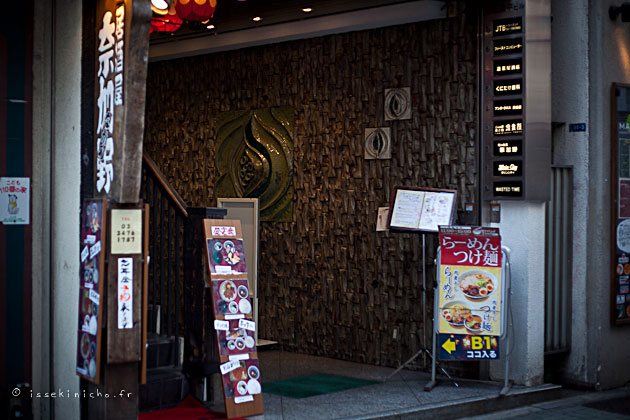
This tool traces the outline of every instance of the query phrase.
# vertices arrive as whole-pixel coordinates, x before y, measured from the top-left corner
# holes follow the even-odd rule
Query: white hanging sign
[[[117,296],[118,306],[118,329],[129,329],[133,328],[133,258],[118,258],[118,292]]]

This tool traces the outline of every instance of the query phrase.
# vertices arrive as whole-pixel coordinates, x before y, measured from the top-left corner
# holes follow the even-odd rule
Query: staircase
[[[188,207],[150,158],[145,153],[143,157],[142,198],[150,206],[149,239],[149,285],[146,383],[140,386],[140,411],[144,412],[174,407],[190,392],[201,400],[212,404],[212,394],[203,386],[210,375],[218,370],[218,360],[210,301],[209,290],[205,286],[203,257],[205,253],[202,219],[206,218],[223,219],[226,209]]]

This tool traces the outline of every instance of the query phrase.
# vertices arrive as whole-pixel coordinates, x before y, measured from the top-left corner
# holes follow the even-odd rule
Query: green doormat
[[[336,392],[360,387],[379,383],[378,381],[366,380],[336,375],[324,374],[316,374],[292,378],[284,380],[262,384],[263,392],[273,394],[294,398],[302,398]]]

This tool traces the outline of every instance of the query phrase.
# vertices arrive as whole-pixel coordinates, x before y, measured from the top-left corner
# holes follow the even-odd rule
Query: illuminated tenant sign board
[[[502,1],[486,0],[483,5],[483,44],[484,74],[482,127],[483,193],[484,200],[525,200],[540,201],[549,199],[551,125],[550,116],[550,78],[551,70],[549,28],[543,28],[540,33],[533,33],[534,24],[528,30],[528,16],[550,15],[549,1],[518,0]],[[527,67],[527,59],[529,55],[537,57],[535,65]],[[527,103],[536,105],[529,110]],[[529,38],[537,42],[528,42]]]

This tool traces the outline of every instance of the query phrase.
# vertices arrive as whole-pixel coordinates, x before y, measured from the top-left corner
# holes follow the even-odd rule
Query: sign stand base
[[[422,239],[422,317],[423,321],[422,334],[422,347],[418,352],[393,372],[386,380],[392,377],[423,353],[423,366],[426,366],[426,354],[430,352],[426,348],[426,292],[427,288],[426,281],[426,238],[425,231],[438,232],[441,225],[448,225],[452,223],[455,209],[457,192],[453,190],[413,187],[404,187],[396,186],[392,193],[387,225],[387,229],[414,232],[423,232]]]
[[[433,334],[433,353],[426,348],[426,322],[423,323],[423,345],[421,349],[386,378],[384,382],[390,379],[418,357],[423,352],[425,362],[422,366],[426,365],[426,355],[428,354],[433,362],[433,354],[435,354],[435,334]],[[423,314],[426,313],[426,240],[426,235],[424,232],[422,235],[422,306]],[[456,387],[460,387],[457,383],[443,368],[438,365],[441,371],[453,382]],[[428,390],[427,388],[432,382],[428,383],[425,387],[425,391],[430,391],[435,384],[433,380],[433,384]],[[434,363],[432,368],[435,368],[436,363]]]
[[[505,345],[507,349],[505,360],[505,366],[504,385],[500,392],[499,397],[505,397],[511,389],[511,381],[508,380],[509,376],[509,356],[510,334],[507,332],[505,340]],[[508,308],[511,304],[511,291],[512,290],[508,289],[507,298]],[[509,264],[509,258],[506,264],[507,270],[508,286],[510,273]],[[510,316],[510,318],[507,329],[508,331],[512,321]],[[509,251],[504,253],[507,257],[509,255]]]

